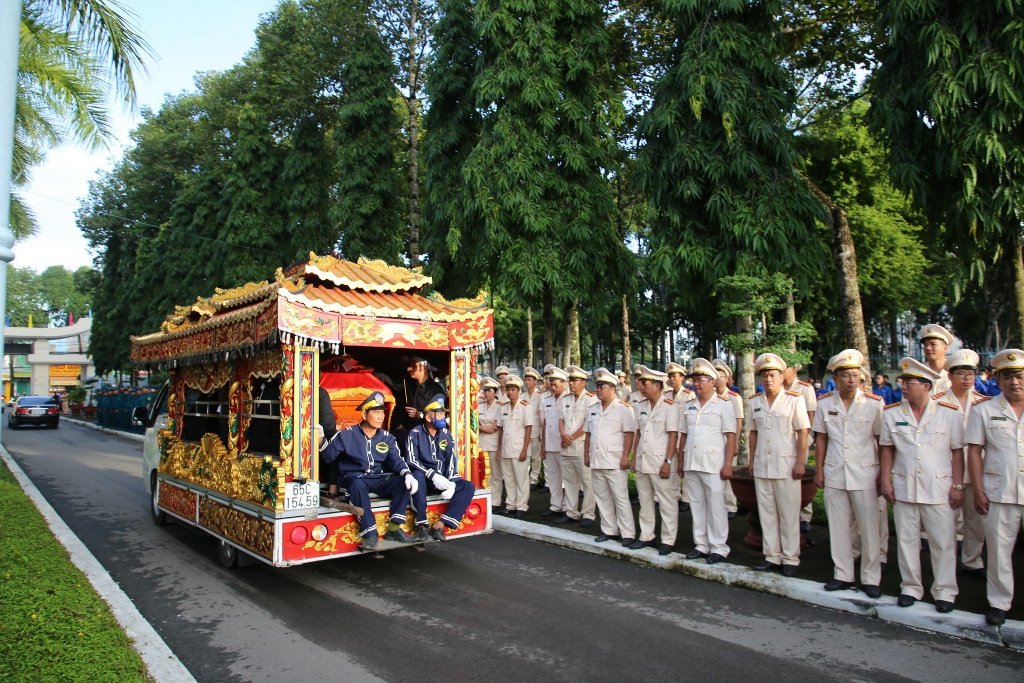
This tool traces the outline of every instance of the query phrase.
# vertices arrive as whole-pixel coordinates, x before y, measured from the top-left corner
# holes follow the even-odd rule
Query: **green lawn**
[[[86,578],[71,562],[65,550],[53,536],[39,512],[23,492],[6,465],[0,463],[0,663],[0,681],[151,681],[143,663],[112,615],[107,605],[96,593]]]

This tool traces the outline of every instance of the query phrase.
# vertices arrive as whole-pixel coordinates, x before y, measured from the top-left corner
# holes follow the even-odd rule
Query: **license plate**
[[[284,506],[285,511],[294,510],[299,510],[319,507],[319,484],[316,482],[307,482],[303,483],[295,482],[287,482],[285,485]]]
[[[46,413],[46,409],[31,409],[31,414],[34,415],[43,415]]]

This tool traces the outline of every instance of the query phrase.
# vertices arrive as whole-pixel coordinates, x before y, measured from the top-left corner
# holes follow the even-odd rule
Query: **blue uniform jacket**
[[[341,477],[353,475],[376,475],[392,473],[403,475],[410,472],[400,453],[395,437],[384,429],[380,429],[368,439],[359,425],[353,425],[335,433],[333,437],[324,440],[320,448],[320,452],[326,462],[331,463],[337,458]]]
[[[431,437],[426,427],[422,423],[410,431],[407,442],[407,459],[410,466],[424,473],[427,479],[436,472],[450,480],[455,480],[459,478],[458,470],[454,450],[454,439],[447,428],[437,430],[435,436]]]

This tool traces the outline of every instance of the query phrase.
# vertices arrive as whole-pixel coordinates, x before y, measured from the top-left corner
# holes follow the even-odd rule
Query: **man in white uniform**
[[[564,491],[562,481],[560,462],[561,444],[561,400],[568,392],[567,385],[568,377],[563,370],[554,366],[545,367],[550,392],[542,400],[542,412],[543,452],[545,479],[550,496],[549,508],[541,513],[541,517],[560,516],[564,513]]]
[[[834,577],[823,586],[827,592],[854,588],[854,551],[851,530],[855,525],[860,540],[861,582],[865,594],[872,598],[880,598],[881,554],[877,485],[879,470],[879,463],[877,439],[881,429],[883,407],[881,398],[862,389],[862,372],[863,356],[857,349],[846,349],[830,359],[827,367],[835,379],[837,390],[819,397],[812,429],[815,435],[815,450],[818,460],[814,483],[823,489],[828,521]]]
[[[900,361],[903,401],[885,408],[880,436],[881,490],[886,499],[894,503],[899,567],[901,574],[901,591],[897,604],[907,608],[923,597],[920,538],[923,531],[928,533],[933,579],[930,591],[937,611],[943,614],[952,611],[958,590],[956,579],[955,509],[962,504],[964,496],[963,424],[958,404],[942,401],[933,401],[930,396],[933,382],[939,379],[938,373],[915,359],[905,357]]]
[[[513,374],[507,374],[505,380],[506,402],[502,407],[498,435],[503,478],[507,492],[508,505],[506,511],[510,516],[523,517],[528,509],[529,489],[529,448],[534,422],[534,414],[529,402],[521,398],[523,380]]]
[[[1024,519],[1024,460],[1024,349],[1006,349],[996,354],[991,361],[1001,393],[996,397],[980,399],[973,409],[967,432],[968,456],[976,511],[984,517],[988,558],[987,595],[990,608],[986,616],[987,623],[997,626],[1002,625],[1012,604],[1014,589],[1012,553]]]
[[[954,340],[953,334],[943,327],[937,324],[927,324],[921,330],[921,338],[922,352],[925,364],[934,372],[939,375],[932,387],[932,393],[940,393],[950,389],[950,382],[945,364],[947,350]]]
[[[802,394],[782,389],[783,375],[786,365],[782,358],[772,353],[763,353],[755,359],[755,373],[760,376],[764,392],[756,394],[750,399],[748,416],[751,471],[754,477],[760,523],[762,528],[764,561],[753,568],[757,571],[780,571],[786,576],[795,576],[798,570],[800,551],[800,517],[801,481],[805,472],[810,424]]]
[[[522,398],[528,401],[534,418],[534,427],[531,433],[529,451],[530,473],[530,490],[540,490],[539,479],[541,474],[543,459],[542,432],[541,428],[542,420],[542,402],[543,396],[541,375],[535,368],[527,367],[524,371],[525,394]]]
[[[816,390],[810,382],[801,381],[798,377],[799,366],[788,366],[783,375],[783,389],[790,391],[795,391],[801,394],[804,399],[809,421],[813,426],[817,405]],[[813,503],[808,503],[801,511],[800,529],[801,533],[810,533],[810,525],[813,514]]]
[[[715,389],[719,396],[731,402],[737,422],[736,431],[736,447],[732,463],[735,468],[737,462],[737,457],[743,436],[744,409],[742,396],[737,392],[730,389],[733,376],[731,367],[724,361],[716,358],[712,363],[718,375],[715,381]],[[731,485],[731,481],[725,481],[724,494],[728,519],[732,519],[736,516],[738,503]]]
[[[560,399],[561,409],[561,442],[560,465],[564,488],[564,514],[555,522],[562,523],[579,522],[582,527],[590,527],[595,521],[595,503],[592,490],[590,472],[583,464],[584,425],[589,409],[598,399],[586,390],[587,379],[591,374],[578,366],[570,365],[565,369],[569,379],[569,392]],[[582,510],[578,508],[581,489],[583,493]]]
[[[584,463],[591,471],[592,486],[597,507],[600,514],[601,534],[594,539],[598,543],[615,540],[628,547],[635,539],[635,526],[628,493],[628,475],[630,456],[637,425],[632,408],[616,394],[617,378],[608,371],[602,369],[595,372],[598,402],[590,407],[585,425]]]
[[[639,550],[648,547],[658,547],[659,554],[666,555],[672,552],[677,535],[679,511],[677,503],[679,489],[673,459],[677,445],[678,420],[679,412],[672,400],[664,395],[665,374],[641,365],[641,383],[647,400],[639,404],[636,417],[638,426],[636,451],[633,466],[640,505],[639,521],[641,534],[631,548]],[[661,544],[655,542],[656,500],[661,519]]]
[[[736,448],[736,419],[731,400],[720,396],[714,388],[718,373],[710,362],[702,358],[695,358],[689,375],[695,390],[695,397],[683,405],[678,453],[679,473],[686,472],[685,482],[688,489],[695,547],[686,557],[693,560],[705,557],[708,564],[716,564],[729,556],[728,536],[728,517],[725,503],[724,484],[732,475],[732,463]]]
[[[485,377],[479,382],[483,398],[478,407],[479,431],[479,449],[487,455],[490,471],[489,485],[491,492],[492,510],[497,513],[501,508],[501,504],[504,492],[504,485],[501,464],[498,452],[498,425],[501,415],[502,404],[497,400],[498,384],[493,378]]]
[[[686,368],[675,362],[668,362],[665,367],[666,381],[667,385],[663,393],[675,405],[678,412],[677,421],[681,425],[682,417],[682,409],[686,402],[694,398],[694,393],[683,384],[686,376]],[[689,510],[689,498],[684,477],[673,474],[673,478],[678,479],[679,490],[677,495],[680,511],[685,512]]]

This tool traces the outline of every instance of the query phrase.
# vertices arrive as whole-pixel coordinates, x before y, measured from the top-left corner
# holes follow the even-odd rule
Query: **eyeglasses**
[[[973,378],[977,376],[977,372],[973,370],[957,370],[949,373],[950,375],[955,377],[964,379],[969,378]]]
[[[714,382],[715,380],[709,377],[705,376],[695,376],[691,378],[691,381],[695,383],[708,382]]]
[[[921,380],[913,379],[901,379],[900,381],[903,386],[908,386],[921,385],[926,383]]]

